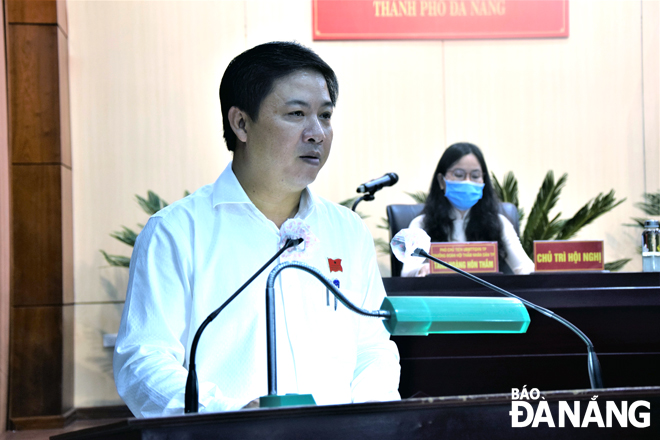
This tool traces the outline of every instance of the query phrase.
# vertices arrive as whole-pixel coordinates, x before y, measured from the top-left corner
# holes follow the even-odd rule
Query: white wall
[[[463,139],[481,146],[491,169],[499,176],[512,169],[519,180],[522,206],[529,210],[546,171],[570,174],[557,210],[569,216],[596,194],[615,189],[617,197],[629,200],[582,231],[578,239],[604,239],[606,261],[627,257],[636,258],[625,270],[639,271],[642,263],[636,255],[637,232],[621,225],[642,213],[633,207],[643,192],[660,189],[659,103],[660,8],[656,1],[570,1],[570,38],[558,39],[434,41],[373,41],[311,42],[311,1],[68,1],[73,166],[76,324],[75,403],[78,407],[121,404],[112,383],[111,350],[101,348],[101,334],[116,332],[125,294],[127,271],[107,267],[98,249],[128,255],[131,250],[108,236],[109,232],[147,220],[134,201],[134,194],[144,195],[149,188],[171,202],[202,185],[213,181],[231,158],[222,140],[222,128],[217,91],[222,73],[231,58],[249,47],[271,40],[296,40],[315,49],[335,70],[340,80],[340,96],[334,117],[335,139],[329,161],[312,189],[334,202],[353,197],[358,184],[391,171],[399,173],[400,183],[378,193],[376,201],[359,205],[375,237],[387,238],[386,232],[375,227],[388,204],[412,202],[405,192],[426,191],[439,156],[449,144]],[[383,274],[388,274],[388,258],[382,257]]]

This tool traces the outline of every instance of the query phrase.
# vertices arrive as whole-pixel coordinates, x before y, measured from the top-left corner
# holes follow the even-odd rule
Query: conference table
[[[577,335],[561,324],[533,310],[529,310],[531,322],[525,334],[452,334],[421,337],[393,337],[399,348],[402,371],[400,389],[401,397],[422,396],[447,396],[465,394],[505,393],[525,385],[543,390],[581,389],[590,387],[587,366],[586,345]],[[574,324],[590,338],[600,359],[605,387],[660,386],[660,273],[627,273],[570,272],[566,273],[538,273],[527,275],[482,275],[481,278],[522,298],[549,309]],[[384,278],[387,294],[393,296],[502,296],[459,275],[452,274],[415,278]]]
[[[288,439],[293,438],[328,439],[421,439],[460,438],[478,439],[571,438],[660,438],[660,273],[572,273],[540,273],[522,276],[491,274],[482,278],[512,293],[555,312],[581,329],[592,341],[602,365],[604,389],[591,390],[587,370],[586,346],[580,338],[561,324],[530,309],[531,324],[526,334],[459,334],[418,337],[393,337],[401,354],[401,401],[310,407],[262,409],[150,419],[129,419],[109,425],[51,437],[58,440],[109,439],[203,439],[248,438]],[[557,424],[558,403],[581,401],[582,418],[590,402],[596,402],[605,418],[606,404],[629,405],[638,401],[648,403],[649,427],[599,427],[592,421],[584,428],[551,426],[542,422],[536,427],[512,427],[512,388],[540,391],[541,398],[530,402],[537,405],[545,401]],[[500,295],[458,275],[451,274],[416,278],[384,278],[388,296],[495,296]],[[628,417],[641,417],[639,410]]]

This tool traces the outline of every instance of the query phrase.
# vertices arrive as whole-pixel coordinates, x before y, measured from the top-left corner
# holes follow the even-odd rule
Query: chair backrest
[[[500,213],[506,217],[512,224],[517,235],[520,237],[520,226],[519,215],[518,210],[515,205],[509,202],[500,202]]]
[[[424,204],[395,204],[386,206],[387,217],[389,224],[390,240],[402,229],[407,228],[412,220],[416,217],[420,215],[424,207]],[[506,202],[500,203],[500,213],[506,217],[513,225],[517,235],[520,236],[518,210],[512,203]],[[400,276],[402,267],[402,263],[398,261],[390,249],[391,273],[391,277]]]

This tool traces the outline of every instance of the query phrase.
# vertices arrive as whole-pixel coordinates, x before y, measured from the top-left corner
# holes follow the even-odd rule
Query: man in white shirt
[[[225,70],[220,89],[225,141],[235,157],[216,181],[153,215],[138,238],[131,261],[128,291],[115,351],[114,368],[117,390],[136,417],[182,414],[191,343],[198,326],[279,250],[281,225],[291,217],[305,222],[317,244],[305,250],[304,260],[334,282],[359,307],[378,310],[385,294],[376,263],[373,240],[359,217],[349,210],[313,195],[307,188],[327,161],[333,137],[331,118],[337,98],[337,80],[331,68],[312,51],[297,44],[277,42],[257,46],[236,57]],[[329,404],[398,399],[399,364],[397,350],[379,319],[358,316],[327,298],[326,288],[306,272],[288,269],[276,279],[278,393],[312,394],[318,404]],[[265,309],[265,280],[277,261],[265,271],[208,326],[200,340],[196,360],[199,383],[199,412],[237,410],[267,392]]]

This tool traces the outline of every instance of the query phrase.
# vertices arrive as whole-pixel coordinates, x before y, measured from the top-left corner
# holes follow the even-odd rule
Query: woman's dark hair
[[[219,90],[223,120],[224,136],[228,150],[235,151],[237,139],[229,123],[228,114],[230,108],[234,106],[246,112],[253,121],[257,120],[261,103],[272,89],[274,81],[278,79],[300,70],[309,69],[316,71],[324,76],[332,104],[336,105],[338,93],[338,84],[336,76],[332,68],[310,49],[294,42],[271,42],[257,46],[242,53],[233,59],[228,66],[222,78]]]
[[[434,242],[448,242],[453,230],[452,206],[440,187],[437,176],[441,173],[444,177],[448,169],[465,155],[472,154],[477,158],[482,170],[484,186],[482,198],[471,208],[468,222],[465,233],[468,241],[497,241],[500,259],[506,258],[506,253],[502,239],[502,227],[499,215],[499,201],[495,193],[484,157],[479,148],[474,144],[462,142],[453,144],[447,148],[440,159],[433,176],[430,189],[423,212],[424,216],[424,228]]]

